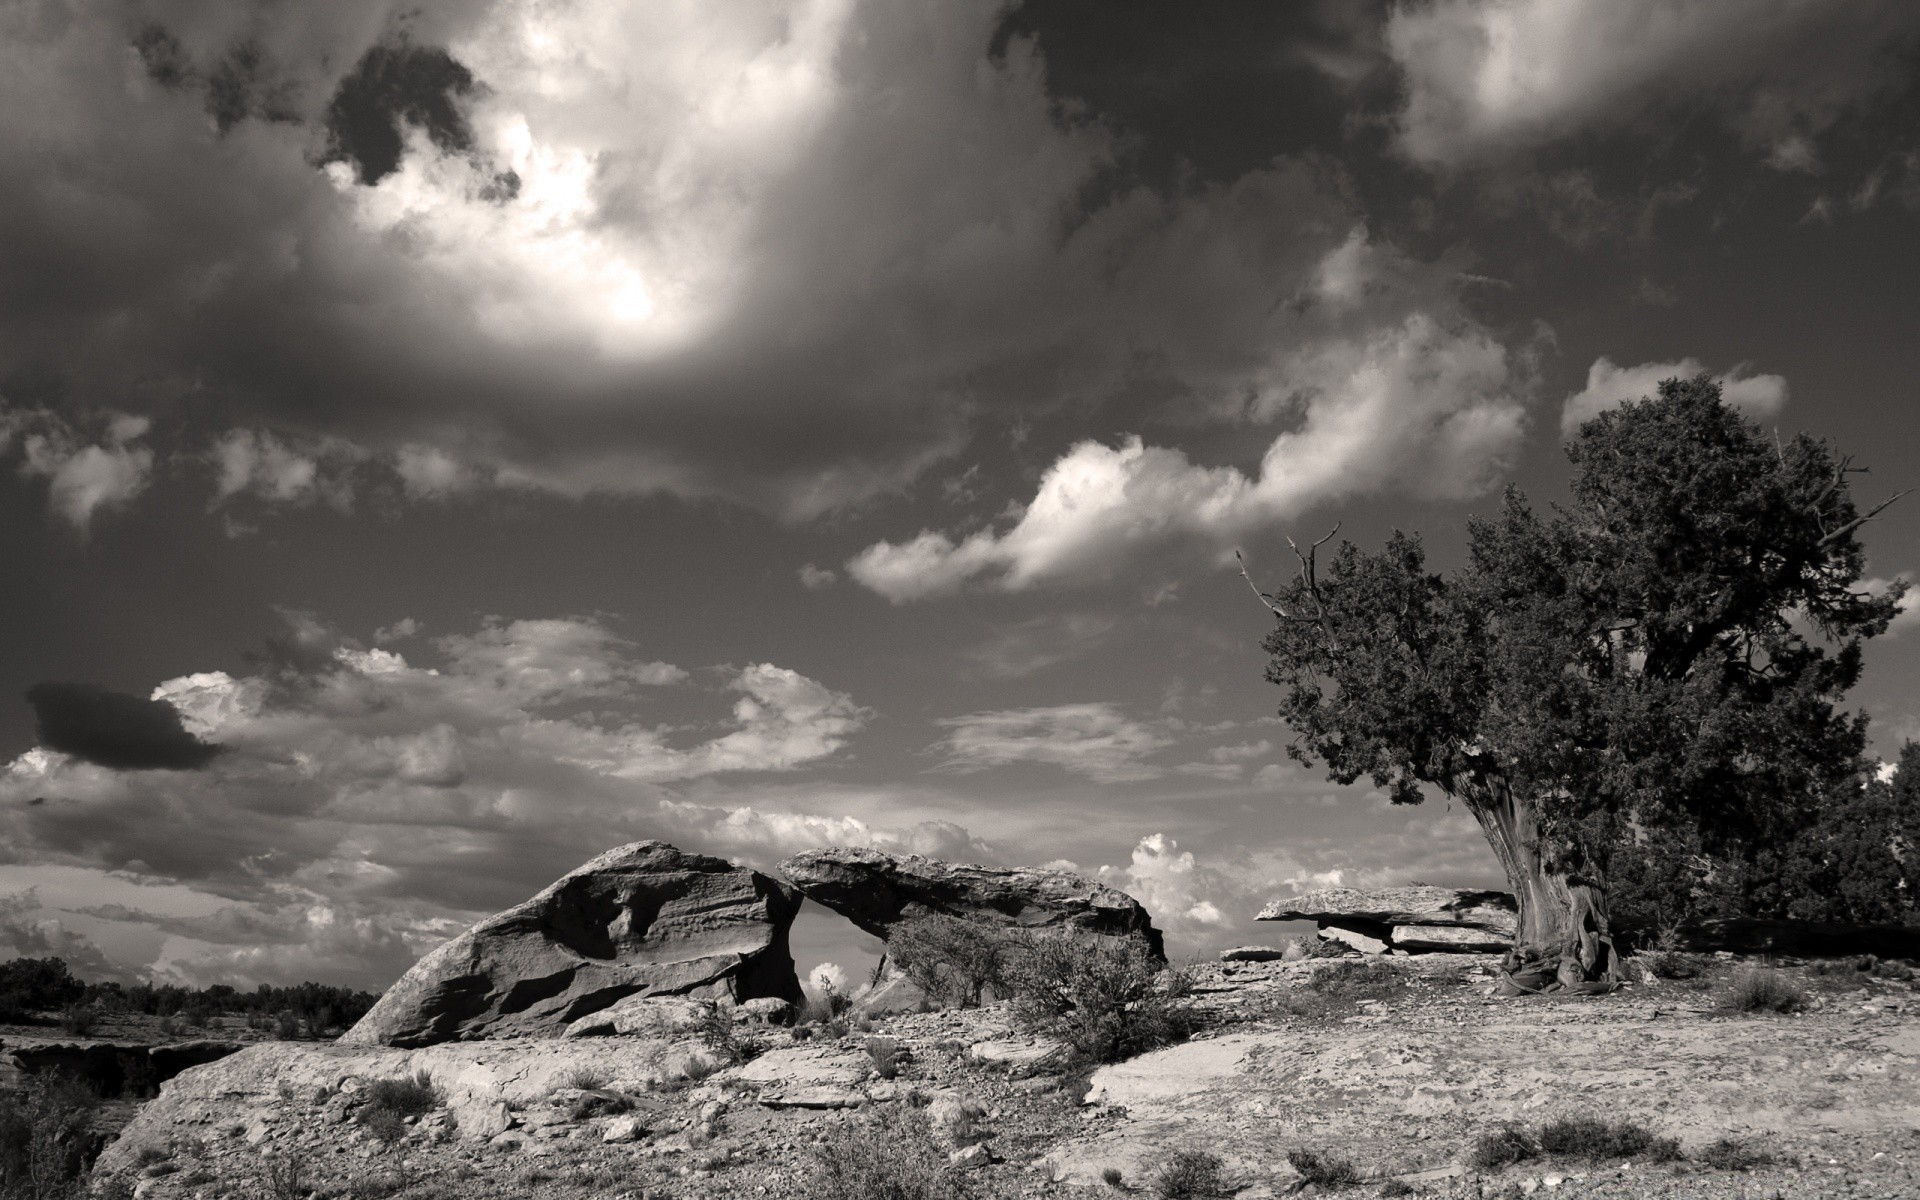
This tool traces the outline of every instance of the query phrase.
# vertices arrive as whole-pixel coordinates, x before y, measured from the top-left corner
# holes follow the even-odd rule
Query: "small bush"
[[[1154,1187],[1159,1194],[1172,1200],[1203,1197],[1217,1197],[1229,1194],[1221,1174],[1222,1160],[1217,1156],[1203,1151],[1183,1150],[1174,1153],[1154,1178]]]
[[[274,1030],[276,1038],[280,1040],[300,1040],[303,1032],[301,1022],[295,1014],[289,1011],[280,1011],[274,1018]]]
[[[441,1098],[428,1075],[423,1071],[412,1078],[377,1079],[367,1088],[363,1114],[369,1110],[388,1111],[402,1117],[423,1115],[440,1106]]]
[[[1753,968],[1737,972],[1720,995],[1720,1006],[1731,1011],[1748,1013],[1769,1012],[1786,1014],[1803,1011],[1810,1004],[1807,993],[1781,972],[1772,968]]]
[[[1057,933],[1033,937],[1019,956],[1012,976],[1015,1020],[1028,1031],[1058,1037],[1085,1058],[1098,1062],[1115,1062],[1186,1039],[1198,1025],[1198,1018],[1184,999],[1189,985],[1184,975],[1155,961],[1141,939]]]
[[[889,931],[887,952],[892,961],[929,997],[953,1007],[979,1006],[989,989],[1006,992],[1015,957],[1020,952],[1019,939],[1006,930],[934,912],[902,921]]]
[[[104,1142],[91,1126],[100,1099],[89,1089],[61,1075],[34,1076],[17,1092],[0,1093],[0,1195],[10,1200],[53,1200],[77,1193],[88,1168]]]
[[[1385,1180],[1380,1186],[1379,1195],[1383,1197],[1403,1197],[1416,1194],[1416,1189],[1406,1181],[1396,1178]]]
[[[1537,1140],[1541,1150],[1550,1155],[1594,1160],[1644,1157],[1656,1161],[1671,1161],[1678,1156],[1678,1144],[1669,1139],[1659,1138],[1643,1126],[1627,1121],[1610,1122],[1588,1116],[1576,1116],[1553,1120],[1540,1129]]]
[[[604,1073],[593,1068],[582,1067],[572,1071],[566,1078],[564,1082],[566,1086],[585,1091],[597,1090],[605,1087],[608,1081]]]
[[[1769,1166],[1776,1161],[1775,1156],[1763,1148],[1750,1145],[1737,1140],[1722,1138],[1701,1149],[1694,1157],[1700,1165],[1716,1170],[1743,1171]]]
[[[813,1149],[809,1185],[804,1193],[811,1200],[967,1200],[971,1191],[964,1178],[948,1169],[945,1153],[935,1141],[924,1115],[908,1107],[891,1107],[870,1117],[842,1122],[831,1127],[825,1140]]]
[[[1124,1175],[1119,1168],[1110,1166],[1103,1169],[1101,1173],[1101,1179],[1107,1186],[1118,1189],[1124,1186]]]
[[[1535,1158],[1541,1152],[1537,1142],[1521,1126],[1507,1125],[1498,1129],[1484,1133],[1477,1139],[1469,1158],[1469,1165],[1477,1170],[1486,1171]]]
[[[875,1072],[880,1079],[891,1080],[897,1076],[901,1054],[901,1046],[897,1039],[889,1037],[868,1037],[865,1043],[865,1049]]]
[[[390,1109],[363,1108],[357,1118],[357,1123],[371,1135],[383,1143],[394,1143],[405,1137],[407,1128],[404,1117]]]
[[[265,1200],[306,1200],[313,1190],[308,1159],[302,1154],[297,1151],[263,1159],[260,1166],[259,1193]]]
[[[59,1013],[59,1024],[64,1031],[74,1037],[89,1037],[96,1031],[100,1022],[100,1012],[90,1005],[77,1003],[64,1007]]]
[[[1696,956],[1675,950],[1655,950],[1641,953],[1638,957],[1641,962],[1654,977],[1673,981],[1690,980],[1700,977],[1706,969],[1703,961]]]
[[[1341,1188],[1355,1185],[1363,1181],[1361,1174],[1350,1161],[1306,1149],[1296,1149],[1288,1152],[1287,1159],[1305,1182],[1329,1188]]]

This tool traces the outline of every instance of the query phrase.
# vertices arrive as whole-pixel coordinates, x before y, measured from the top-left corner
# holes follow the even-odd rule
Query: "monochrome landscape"
[[[412,0],[10,0],[0,29],[0,756],[0,1200],[863,1197],[1920,1196],[1920,495],[1920,134],[1920,9],[1894,0],[1347,0],[1179,5],[1081,0]]]

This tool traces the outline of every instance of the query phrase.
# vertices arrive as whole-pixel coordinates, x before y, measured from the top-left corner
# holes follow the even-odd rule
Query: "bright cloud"
[[[1813,0],[1699,0],[1677,4],[1661,0],[1438,0],[1428,4],[1395,5],[1386,27],[1387,48],[1405,74],[1407,101],[1400,118],[1400,145],[1415,160],[1440,166],[1509,152],[1595,127],[1617,126],[1654,108],[1703,98],[1727,107],[1742,133],[1784,169],[1803,168],[1815,151],[1803,133],[1822,129],[1847,106],[1897,78],[1899,52],[1920,33],[1920,12],[1897,1],[1838,6]]]
[[[1659,383],[1668,379],[1689,379],[1706,372],[1699,361],[1689,357],[1673,363],[1649,363],[1622,368],[1603,355],[1590,366],[1586,388],[1568,397],[1562,409],[1561,427],[1563,436],[1570,436],[1586,421],[1617,404],[1656,395]],[[1745,363],[1715,377],[1726,400],[1757,420],[1774,416],[1786,404],[1789,394],[1786,378],[1771,374],[1749,374]]]
[[[84,536],[97,512],[125,505],[145,490],[150,480],[154,459],[152,450],[138,444],[152,426],[146,417],[112,413],[103,420],[100,440],[92,441],[59,415],[42,410],[28,411],[11,410],[0,398],[0,454],[9,450],[17,438],[23,475],[48,479],[50,508]]]
[[[937,748],[943,753],[942,770],[969,772],[1021,762],[1048,763],[1101,782],[1121,782],[1158,777],[1165,770],[1143,760],[1174,743],[1172,738],[1156,728],[1128,718],[1112,703],[1090,703],[976,713],[939,721],[951,731]]]
[[[905,542],[876,542],[847,563],[850,576],[896,603],[948,593],[983,575],[1004,591],[1110,577],[1148,550],[1184,540],[1221,555],[1246,536],[1327,501],[1393,488],[1433,498],[1455,498],[1479,492],[1519,439],[1525,415],[1506,348],[1476,330],[1452,330],[1422,313],[1370,336],[1313,347],[1278,361],[1250,407],[1255,419],[1293,418],[1297,425],[1274,437],[1254,477],[1233,468],[1201,466],[1176,449],[1148,446],[1137,436],[1112,446],[1095,441],[1079,442],[1046,472],[1035,495],[1009,529],[980,531],[957,541],[946,534],[928,530]]]
[[[1101,867],[1099,878],[1135,897],[1153,914],[1157,923],[1168,929],[1186,926],[1222,926],[1230,919],[1217,901],[1224,900],[1225,883],[1217,874],[1198,867],[1193,852],[1180,850],[1178,842],[1160,832],[1142,838],[1133,850],[1127,867]]]

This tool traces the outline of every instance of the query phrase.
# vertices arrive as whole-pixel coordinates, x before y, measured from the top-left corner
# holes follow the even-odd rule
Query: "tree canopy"
[[[1370,778],[1397,803],[1419,803],[1425,784],[1466,800],[1513,876],[1526,845],[1538,849],[1538,871],[1593,892],[1604,916],[1608,880],[1634,877],[1628,860],[1653,848],[1744,864],[1861,792],[1867,719],[1839,706],[1861,673],[1861,641],[1887,629],[1904,588],[1866,591],[1860,529],[1871,516],[1852,501],[1850,460],[1808,435],[1780,442],[1727,405],[1711,377],[1662,382],[1657,397],[1627,402],[1588,421],[1566,449],[1574,469],[1569,502],[1542,513],[1510,487],[1497,514],[1470,522],[1466,565],[1446,576],[1429,571],[1420,537],[1396,532],[1377,553],[1344,542],[1325,564],[1307,551],[1298,576],[1271,598],[1268,678],[1284,690],[1279,712],[1297,736],[1289,752],[1303,763],[1323,762],[1337,782]]]

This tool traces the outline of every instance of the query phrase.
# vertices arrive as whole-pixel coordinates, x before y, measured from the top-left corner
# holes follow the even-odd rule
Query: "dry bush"
[[[1189,985],[1184,975],[1153,958],[1142,939],[1067,933],[1040,934],[1026,939],[1012,972],[1015,1021],[1028,1031],[1059,1038],[1082,1057],[1097,1062],[1116,1062],[1186,1039],[1200,1022],[1185,998]]]
[[[971,1200],[973,1192],[965,1178],[948,1168],[947,1156],[935,1140],[923,1114],[907,1107],[890,1107],[865,1118],[843,1121],[831,1127],[825,1140],[812,1150],[812,1169],[805,1194],[812,1200]]]
[[[1221,1173],[1222,1161],[1218,1156],[1203,1151],[1183,1150],[1174,1153],[1155,1176],[1153,1186],[1160,1195],[1172,1200],[1206,1197],[1218,1197],[1230,1194]]]
[[[1468,1164],[1477,1170],[1486,1171],[1537,1157],[1541,1150],[1534,1138],[1522,1127],[1515,1125],[1507,1125],[1482,1134],[1476,1139]]]
[[[1014,959],[1020,952],[1020,939],[1010,931],[942,914],[928,913],[900,922],[889,931],[886,955],[930,998],[953,1007],[978,1006],[990,989],[1003,993],[1007,991]]]
[[[1627,1121],[1607,1121],[1589,1116],[1574,1116],[1553,1120],[1540,1129],[1537,1140],[1542,1151],[1553,1156],[1594,1160],[1642,1158],[1657,1162],[1675,1161],[1680,1157],[1679,1144],[1673,1140],[1659,1137],[1643,1126]]]
[[[1722,1138],[1701,1149],[1694,1157],[1699,1164],[1710,1169],[1734,1171],[1744,1171],[1773,1165],[1776,1159],[1772,1152],[1737,1140]]]
[[[1749,1013],[1761,1012],[1792,1013],[1803,1011],[1809,1006],[1809,995],[1780,970],[1763,967],[1738,971],[1721,992],[1720,1006],[1731,1011]]]
[[[1361,1173],[1347,1160],[1306,1149],[1296,1149],[1288,1152],[1287,1157],[1289,1163],[1305,1182],[1325,1188],[1334,1189],[1357,1185],[1363,1181]]]
[[[101,1101],[90,1089],[62,1075],[33,1076],[21,1090],[0,1094],[0,1200],[60,1200],[81,1194],[85,1173],[104,1142],[92,1128],[93,1116]]]

